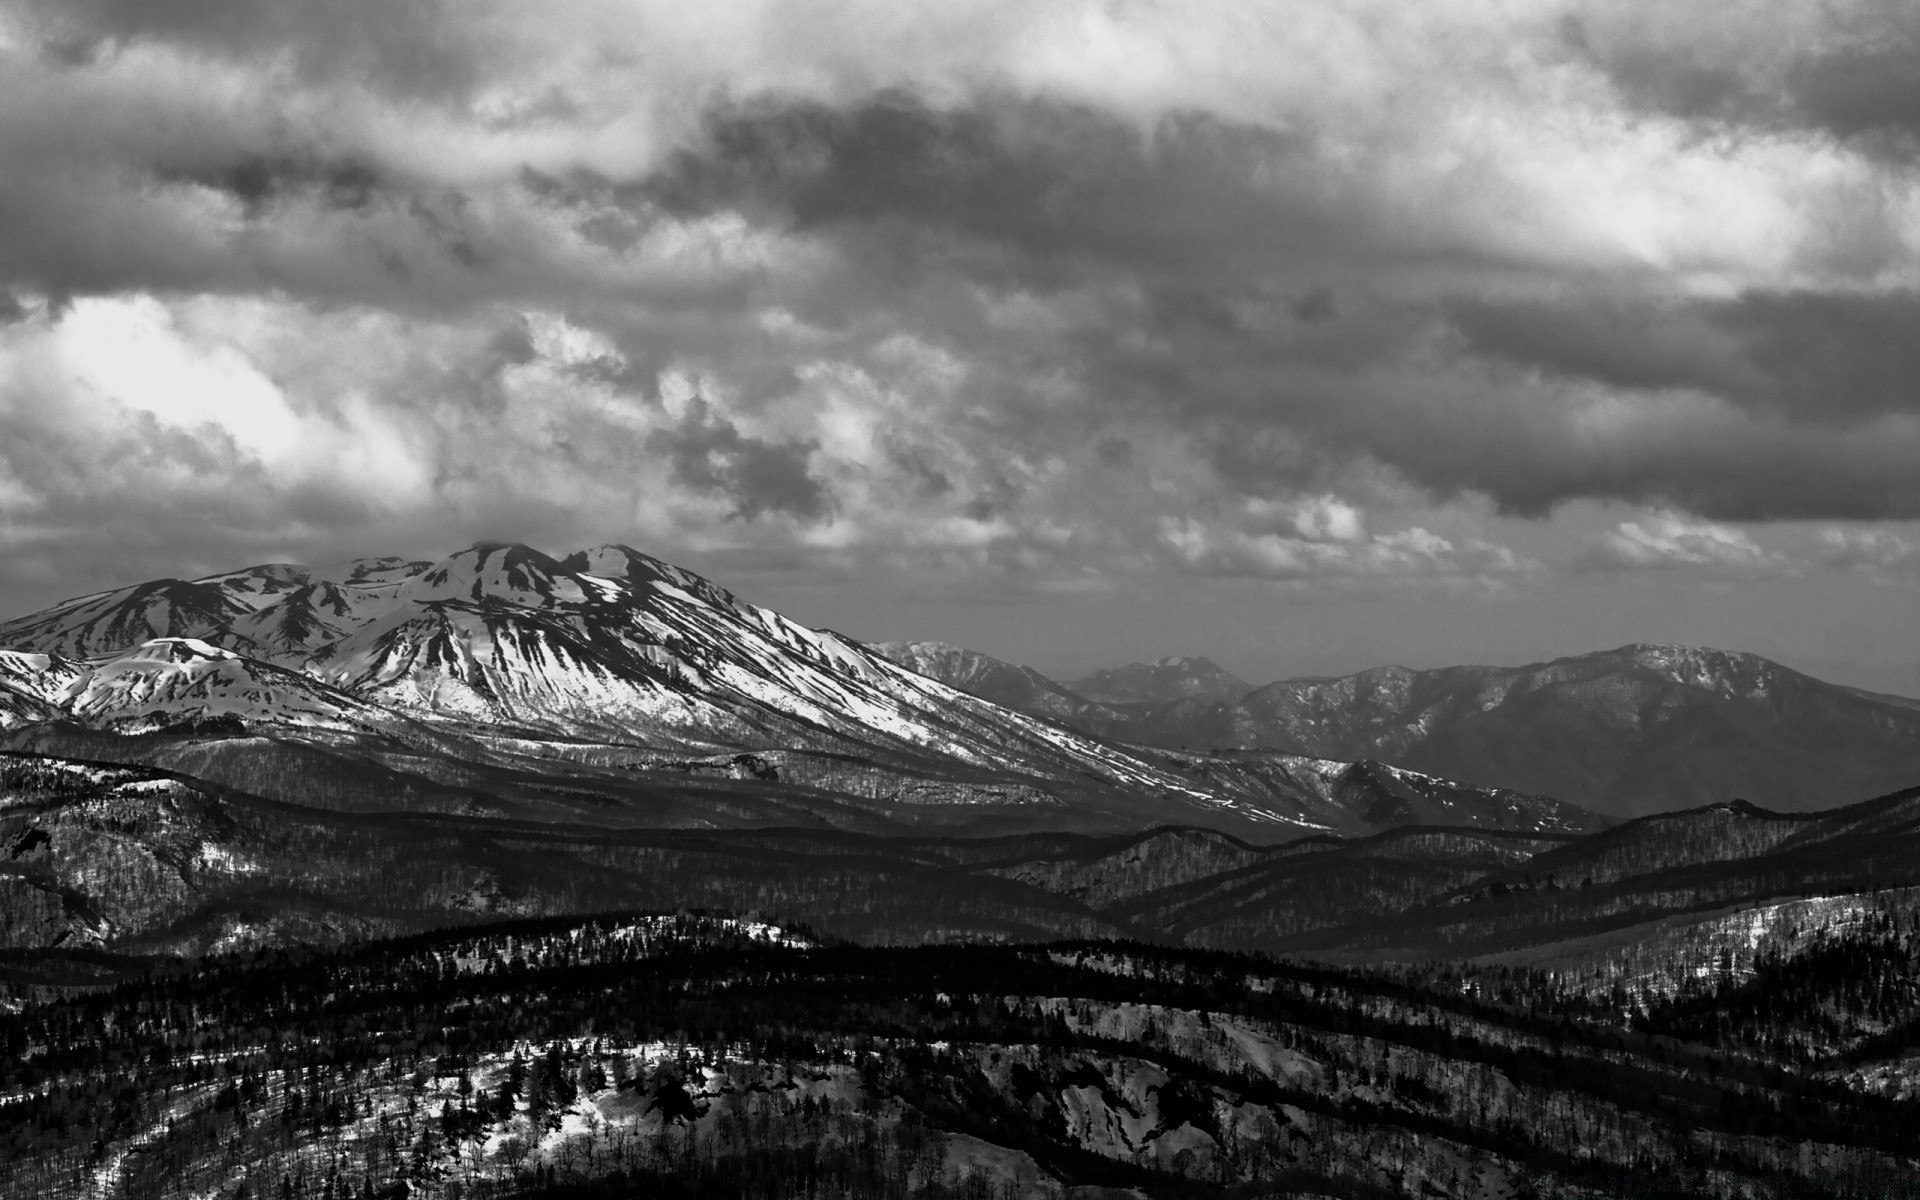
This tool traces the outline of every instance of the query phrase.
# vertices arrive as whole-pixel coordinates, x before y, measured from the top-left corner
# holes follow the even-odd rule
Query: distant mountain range
[[[1077,694],[1105,704],[1149,703],[1194,700],[1233,701],[1251,691],[1251,685],[1204,657],[1164,657],[1152,663],[1135,663],[1115,669],[1101,670],[1066,685]]]
[[[1119,831],[1173,822],[1202,824],[1266,840],[1306,832],[1362,833],[1413,820],[1572,832],[1599,828],[1605,820],[1554,800],[1317,756],[1263,753],[1217,756],[1118,746],[1031,697],[1014,708],[936,678],[950,663],[912,671],[852,639],[799,625],[688,572],[622,546],[605,546],[556,559],[521,545],[482,543],[435,563],[376,557],[325,568],[273,563],[198,579],[153,581],[77,598],[0,625],[0,728],[14,748],[158,766],[287,802],[361,808],[437,806],[620,826],[815,824],[857,829],[1004,832],[1036,828]],[[1184,693],[1225,673],[1171,664],[1117,676],[1116,688],[1172,685]]]
[[[1828,684],[1755,655],[1686,647],[1637,645],[1514,668],[1468,666],[1419,671],[1387,666],[1344,677],[1290,680],[1234,692],[1231,676],[1205,660],[1167,660],[1096,674],[1092,694],[976,653],[933,643],[887,643],[875,648],[907,665],[1009,707],[1048,717],[1115,741],[1171,747],[1255,749],[1338,760],[1372,760],[1449,779],[1562,799],[1613,815],[1630,816],[1739,798],[1785,810],[1829,808],[1920,781],[1920,701]]]

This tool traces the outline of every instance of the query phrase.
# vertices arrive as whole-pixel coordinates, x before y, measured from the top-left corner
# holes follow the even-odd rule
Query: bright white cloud
[[[1763,548],[1746,532],[1710,522],[1691,520],[1672,513],[1658,513],[1639,521],[1624,521],[1589,547],[1588,562],[1598,567],[1616,569],[1688,567],[1751,571],[1787,569],[1791,562],[1786,556]]]
[[[1849,529],[1838,527],[1828,527],[1820,531],[1824,563],[1832,567],[1855,570],[1878,575],[1920,575],[1920,537],[1906,536],[1889,529]]]

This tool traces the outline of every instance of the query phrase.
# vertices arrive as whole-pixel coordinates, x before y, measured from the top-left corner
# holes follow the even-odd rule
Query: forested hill
[[[1094,1197],[1098,1186],[1144,1196],[1920,1196],[1920,1101],[1881,1085],[1862,1053],[1899,1057],[1917,1041],[1914,1004],[1875,1010],[1888,1029],[1875,1046],[1758,1045],[1701,1026],[1741,998],[1734,982],[1628,1015],[1579,999],[1548,976],[1516,970],[1359,972],[1114,942],[886,949],[824,944],[798,930],[685,914],[509,924],[343,948],[220,957],[83,998],[30,1007],[0,1021],[0,1195],[40,1197],[543,1197],[576,1196]],[[1830,949],[1823,964],[1870,977],[1891,959]],[[1880,930],[1869,940],[1900,936],[1898,972],[1912,982],[1912,937]],[[1808,1005],[1778,1017],[1789,1030]]]

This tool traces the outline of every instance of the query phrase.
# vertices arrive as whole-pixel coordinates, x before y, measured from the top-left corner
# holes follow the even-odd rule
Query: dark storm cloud
[[[1715,37],[1711,19],[1696,40],[1679,42],[1648,37],[1644,30],[1602,31],[1576,16],[1564,24],[1566,39],[1575,52],[1599,64],[1626,96],[1640,107],[1694,121],[1766,130],[1813,129],[1854,142],[1873,152],[1909,157],[1920,151],[1920,11],[1905,2],[1875,5],[1835,6],[1832,22],[1815,44],[1790,47],[1788,55],[1761,53],[1740,38]]]
[[[1439,496],[1483,493],[1503,511],[1540,518],[1572,499],[1599,498],[1673,506],[1721,520],[1872,519],[1920,514],[1920,478],[1910,466],[1920,449],[1913,353],[1898,336],[1900,303],[1882,320],[1851,323],[1846,304],[1769,295],[1680,319],[1656,309],[1453,305],[1445,328],[1469,330],[1462,352],[1434,348],[1437,317],[1422,306],[1383,305],[1284,336],[1271,329],[1227,331],[1210,323],[1159,323],[1151,335],[1094,342],[1081,363],[1101,395],[1131,414],[1155,411],[1181,423],[1222,476],[1253,496],[1293,488],[1345,490],[1383,466]]]
[[[958,106],[935,107],[913,93],[887,91],[846,106],[767,99],[724,107],[711,115],[697,144],[677,154],[639,190],[671,211],[690,214],[732,210],[801,230],[863,226],[875,234],[914,230],[955,235],[1020,255],[975,264],[1045,272],[1073,260],[1159,272],[1241,276],[1323,253],[1362,252],[1371,215],[1360,208],[1332,214],[1307,195],[1306,139],[1201,113],[1171,115],[1148,130],[1116,114],[1059,101],[988,95]]]
[[[1727,301],[1457,302],[1447,314],[1473,351],[1556,373],[1632,389],[1698,388],[1761,412],[1786,415],[1813,424],[1846,423],[1888,414],[1920,412],[1920,292],[1829,293],[1752,291]]]
[[[809,522],[825,515],[829,503],[825,490],[808,472],[806,460],[815,447],[807,443],[775,442],[742,434],[734,423],[697,397],[689,401],[687,411],[677,428],[656,432],[649,447],[669,457],[675,478],[689,488],[726,495],[733,503],[733,516],[750,521],[770,512],[781,512]]]
[[[286,63],[309,83],[352,82],[406,96],[452,101],[470,93],[511,60],[508,48],[488,38],[483,25],[470,25],[443,5],[402,0],[320,0],[302,4],[261,3],[256,0],[23,0],[22,8],[33,16],[42,54],[63,65],[80,69],[145,44],[178,46],[221,59],[246,63],[270,56]]]
[[[683,216],[728,212],[823,239],[857,262],[885,247],[862,286],[908,270],[913,300],[925,301],[935,272],[1058,295],[1090,287],[1132,297],[1107,309],[1103,321],[1017,355],[1026,372],[1073,380],[1112,415],[1145,415],[1208,434],[1220,470],[1255,493],[1290,487],[1327,487],[1376,461],[1441,494],[1486,493],[1504,510],[1539,515],[1579,497],[1689,505],[1714,518],[1866,517],[1914,512],[1920,496],[1873,448],[1795,432],[1913,411],[1920,393],[1919,302],[1913,295],[1751,291],[1731,301],[1571,299],[1526,304],[1479,298],[1474,278],[1494,269],[1460,254],[1459,295],[1436,306],[1357,291],[1345,301],[1311,276],[1328,252],[1348,263],[1398,254],[1413,262],[1438,262],[1416,232],[1399,243],[1367,207],[1311,203],[1289,180],[1308,171],[1308,143],[1203,117],[1172,119],[1150,132],[1085,108],[994,97],[942,110],[908,94],[886,93],[846,106],[766,100],[717,110],[698,143],[618,194],[629,212],[654,203]],[[1439,317],[1462,336],[1466,352],[1629,390],[1700,389],[1756,418],[1638,405],[1633,426],[1603,443],[1557,399],[1503,388],[1483,397],[1444,399],[1415,362]],[[891,311],[984,367],[1009,350],[1007,335],[961,313],[906,303]],[[796,300],[797,311],[816,317],[845,298],[834,294]],[[1781,487],[1778,471],[1807,477]]]
[[[155,177],[164,183],[189,183],[226,193],[238,201],[251,218],[259,218],[273,206],[292,197],[314,200],[334,209],[362,210],[385,190],[380,172],[368,163],[350,158],[331,161],[249,154],[216,164],[167,163],[156,168]]]
[[[1799,112],[1812,121],[1843,136],[1898,135],[1910,151],[1920,140],[1920,17],[1909,12],[1909,25],[1896,43],[1859,47],[1798,62],[1788,77],[1788,89]]]
[[[1436,492],[1481,492],[1511,514],[1545,518],[1556,506],[1578,498],[1604,498],[1678,509],[1717,520],[1759,522],[1811,518],[1872,521],[1920,515],[1920,479],[1911,467],[1920,438],[1912,424],[1832,431],[1776,423],[1751,423],[1714,406],[1636,413],[1611,430],[1595,431],[1605,414],[1535,405],[1526,397],[1511,395],[1484,404],[1459,396],[1451,414],[1402,406],[1394,428],[1382,420],[1359,432],[1358,442]]]

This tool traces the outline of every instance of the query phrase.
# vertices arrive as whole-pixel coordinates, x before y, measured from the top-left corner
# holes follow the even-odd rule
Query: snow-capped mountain
[[[95,594],[0,625],[11,652],[0,660],[0,727],[18,730],[52,723],[125,733],[217,726],[286,743],[365,736],[387,748],[364,750],[388,772],[395,754],[495,764],[504,753],[517,779],[555,757],[704,775],[717,771],[852,798],[857,804],[928,811],[962,802],[1100,815],[1101,828],[1195,821],[1243,830],[1361,830],[1413,819],[1532,828],[1588,828],[1591,816],[1494,789],[1382,782],[1297,755],[1223,762],[1189,752],[1178,756],[1105,740],[1131,717],[1024,670],[954,648],[918,643],[875,648],[793,622],[691,573],[624,546],[603,546],[558,559],[521,545],[483,543],[431,563],[381,557],[317,568],[275,563],[190,581],[165,581]],[[1239,683],[1205,660],[1163,660],[1115,686],[1179,692],[1173,707],[1220,704],[1190,697]],[[278,777],[224,755],[221,777],[250,788]]]
[[[558,560],[524,546],[484,543],[431,564],[377,558],[318,570],[278,563],[187,582],[169,581],[99,593],[0,626],[13,649],[4,718],[13,725],[58,717],[92,727],[130,730],[223,719],[257,730],[399,728],[411,721],[467,735],[584,741],[683,754],[793,750],[861,757],[939,778],[960,769],[1143,792],[1176,806],[1219,807],[1217,798],[1119,748],[981,700],[900,667],[847,638],[803,627],[692,574],[626,547],[605,546]]]

